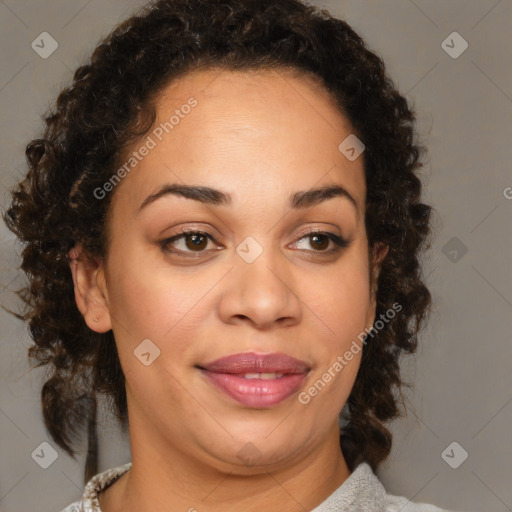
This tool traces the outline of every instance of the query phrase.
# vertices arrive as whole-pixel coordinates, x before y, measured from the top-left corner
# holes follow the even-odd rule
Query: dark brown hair
[[[217,67],[230,70],[244,70],[264,68],[290,69],[316,77],[330,93],[365,147],[364,162],[367,192],[365,223],[370,249],[379,241],[390,247],[378,279],[376,319],[398,303],[403,307],[364,347],[360,369],[343,413],[345,421],[340,436],[342,451],[351,471],[364,460],[375,470],[390,452],[392,437],[384,423],[400,415],[397,393],[403,384],[398,363],[401,352],[414,353],[421,324],[428,314],[432,296],[421,279],[418,259],[430,233],[431,207],[421,202],[421,181],[416,174],[424,147],[415,143],[415,113],[387,76],[382,59],[371,51],[347,23],[298,0],[159,0],[144,7],[140,12],[120,24],[97,46],[89,62],[75,70],[72,84],[60,92],[55,106],[45,117],[45,134],[27,144],[28,173],[12,192],[12,202],[2,218],[24,244],[21,267],[29,277],[29,285],[17,291],[26,308],[18,317],[28,321],[33,344],[28,353],[35,366],[47,365],[48,375],[42,390],[43,415],[47,429],[56,443],[71,455],[76,457],[75,445],[87,427],[88,447],[85,481],[97,473],[96,409],[98,396],[104,394],[124,429],[128,421],[125,382],[112,331],[100,335],[88,328],[75,303],[68,252],[79,241],[88,255],[104,257],[107,251],[105,228],[112,193],[102,200],[95,199],[94,190],[110,179],[122,159],[124,150],[149,131],[155,119],[154,97],[177,76],[198,67]]]

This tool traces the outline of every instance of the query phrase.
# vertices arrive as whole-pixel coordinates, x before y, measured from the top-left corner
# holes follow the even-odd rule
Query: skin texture
[[[198,103],[115,188],[108,224],[109,245],[106,260],[88,261],[78,244],[71,254],[76,258],[71,264],[76,301],[88,326],[99,333],[113,329],[126,382],[133,468],[99,496],[103,512],[142,510],[252,511],[269,510],[301,511],[313,508],[326,499],[350,474],[339,445],[338,417],[356,378],[361,351],[306,405],[299,402],[297,394],[266,410],[245,407],[213,387],[195,366],[238,352],[282,352],[306,362],[312,368],[299,392],[308,389],[346,351],[361,332],[372,325],[375,315],[375,296],[370,295],[368,244],[364,223],[366,189],[362,156],[351,162],[337,149],[352,130],[323,87],[308,78],[285,71],[266,70],[237,72],[214,70],[195,71],[170,84],[157,99],[158,126],[193,96]],[[211,186],[233,196],[230,205],[206,205],[192,199],[168,195],[137,212],[142,201],[166,183]],[[291,210],[287,199],[293,193],[330,184],[341,184],[357,200],[357,210],[347,198],[335,197],[307,209]],[[187,252],[184,256],[164,251],[161,242],[178,234],[184,226],[211,234],[215,240],[201,245],[202,257],[193,258],[194,245],[184,237],[167,247]],[[149,339],[160,349],[160,356],[146,367],[133,353],[143,339]],[[250,235],[264,251],[253,263],[246,263],[235,250]],[[310,229],[333,233],[349,241],[349,246],[327,255],[336,245],[326,239],[316,241],[303,232]],[[250,441],[258,450],[254,465],[245,464],[238,454]],[[376,278],[387,248],[379,248],[374,257]]]

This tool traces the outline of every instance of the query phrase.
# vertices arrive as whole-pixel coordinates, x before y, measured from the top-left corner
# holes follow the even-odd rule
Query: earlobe
[[[389,251],[389,246],[381,242],[377,242],[375,245],[373,254],[374,264],[378,270],[379,272],[383,262]]]
[[[378,285],[378,278],[381,270],[382,264],[389,251],[389,246],[379,242],[377,242],[373,248],[372,257],[371,282],[370,289],[371,296],[369,312],[367,321],[371,324],[366,328],[371,329],[375,319]]]
[[[379,275],[381,270],[382,264],[389,251],[389,246],[384,244],[378,241],[373,248],[372,253],[372,270],[371,274],[372,278],[372,284],[371,289],[376,294],[378,289],[377,284]]]
[[[91,330],[101,333],[109,331],[112,327],[108,302],[108,296],[105,284],[103,263],[92,259],[84,252],[81,244],[78,244],[69,251],[70,265],[74,287],[75,299],[78,309],[82,314],[86,323]]]

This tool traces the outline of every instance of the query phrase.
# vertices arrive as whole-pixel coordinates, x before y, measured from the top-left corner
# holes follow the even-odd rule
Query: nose
[[[230,274],[229,282],[219,301],[219,315],[224,323],[235,324],[247,322],[255,328],[262,330],[293,325],[300,322],[302,313],[301,302],[295,291],[294,274],[290,268],[290,264],[283,255],[272,255],[270,250],[264,250],[256,260],[249,263],[242,258],[236,255],[235,267]]]

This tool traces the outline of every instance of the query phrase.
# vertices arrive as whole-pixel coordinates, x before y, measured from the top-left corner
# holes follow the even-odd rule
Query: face
[[[337,147],[352,132],[350,124],[338,110],[325,90],[308,78],[283,71],[237,72],[206,70],[191,72],[165,89],[157,101],[158,118],[153,131],[132,149],[140,158],[115,187],[108,223],[109,244],[107,257],[75,278],[77,302],[90,328],[100,332],[113,329],[126,381],[132,443],[150,440],[145,449],[158,454],[176,451],[213,466],[242,472],[247,470],[247,456],[261,465],[287,465],[318,448],[327,440],[337,439],[338,416],[353,386],[361,356],[352,343],[374,321],[375,303],[370,293],[370,272],[364,218],[366,189],[362,156],[350,162]],[[339,358],[352,349],[352,358],[342,364]],[[314,189],[330,189],[331,193],[306,194]],[[210,363],[234,354],[239,356],[214,365]]]

